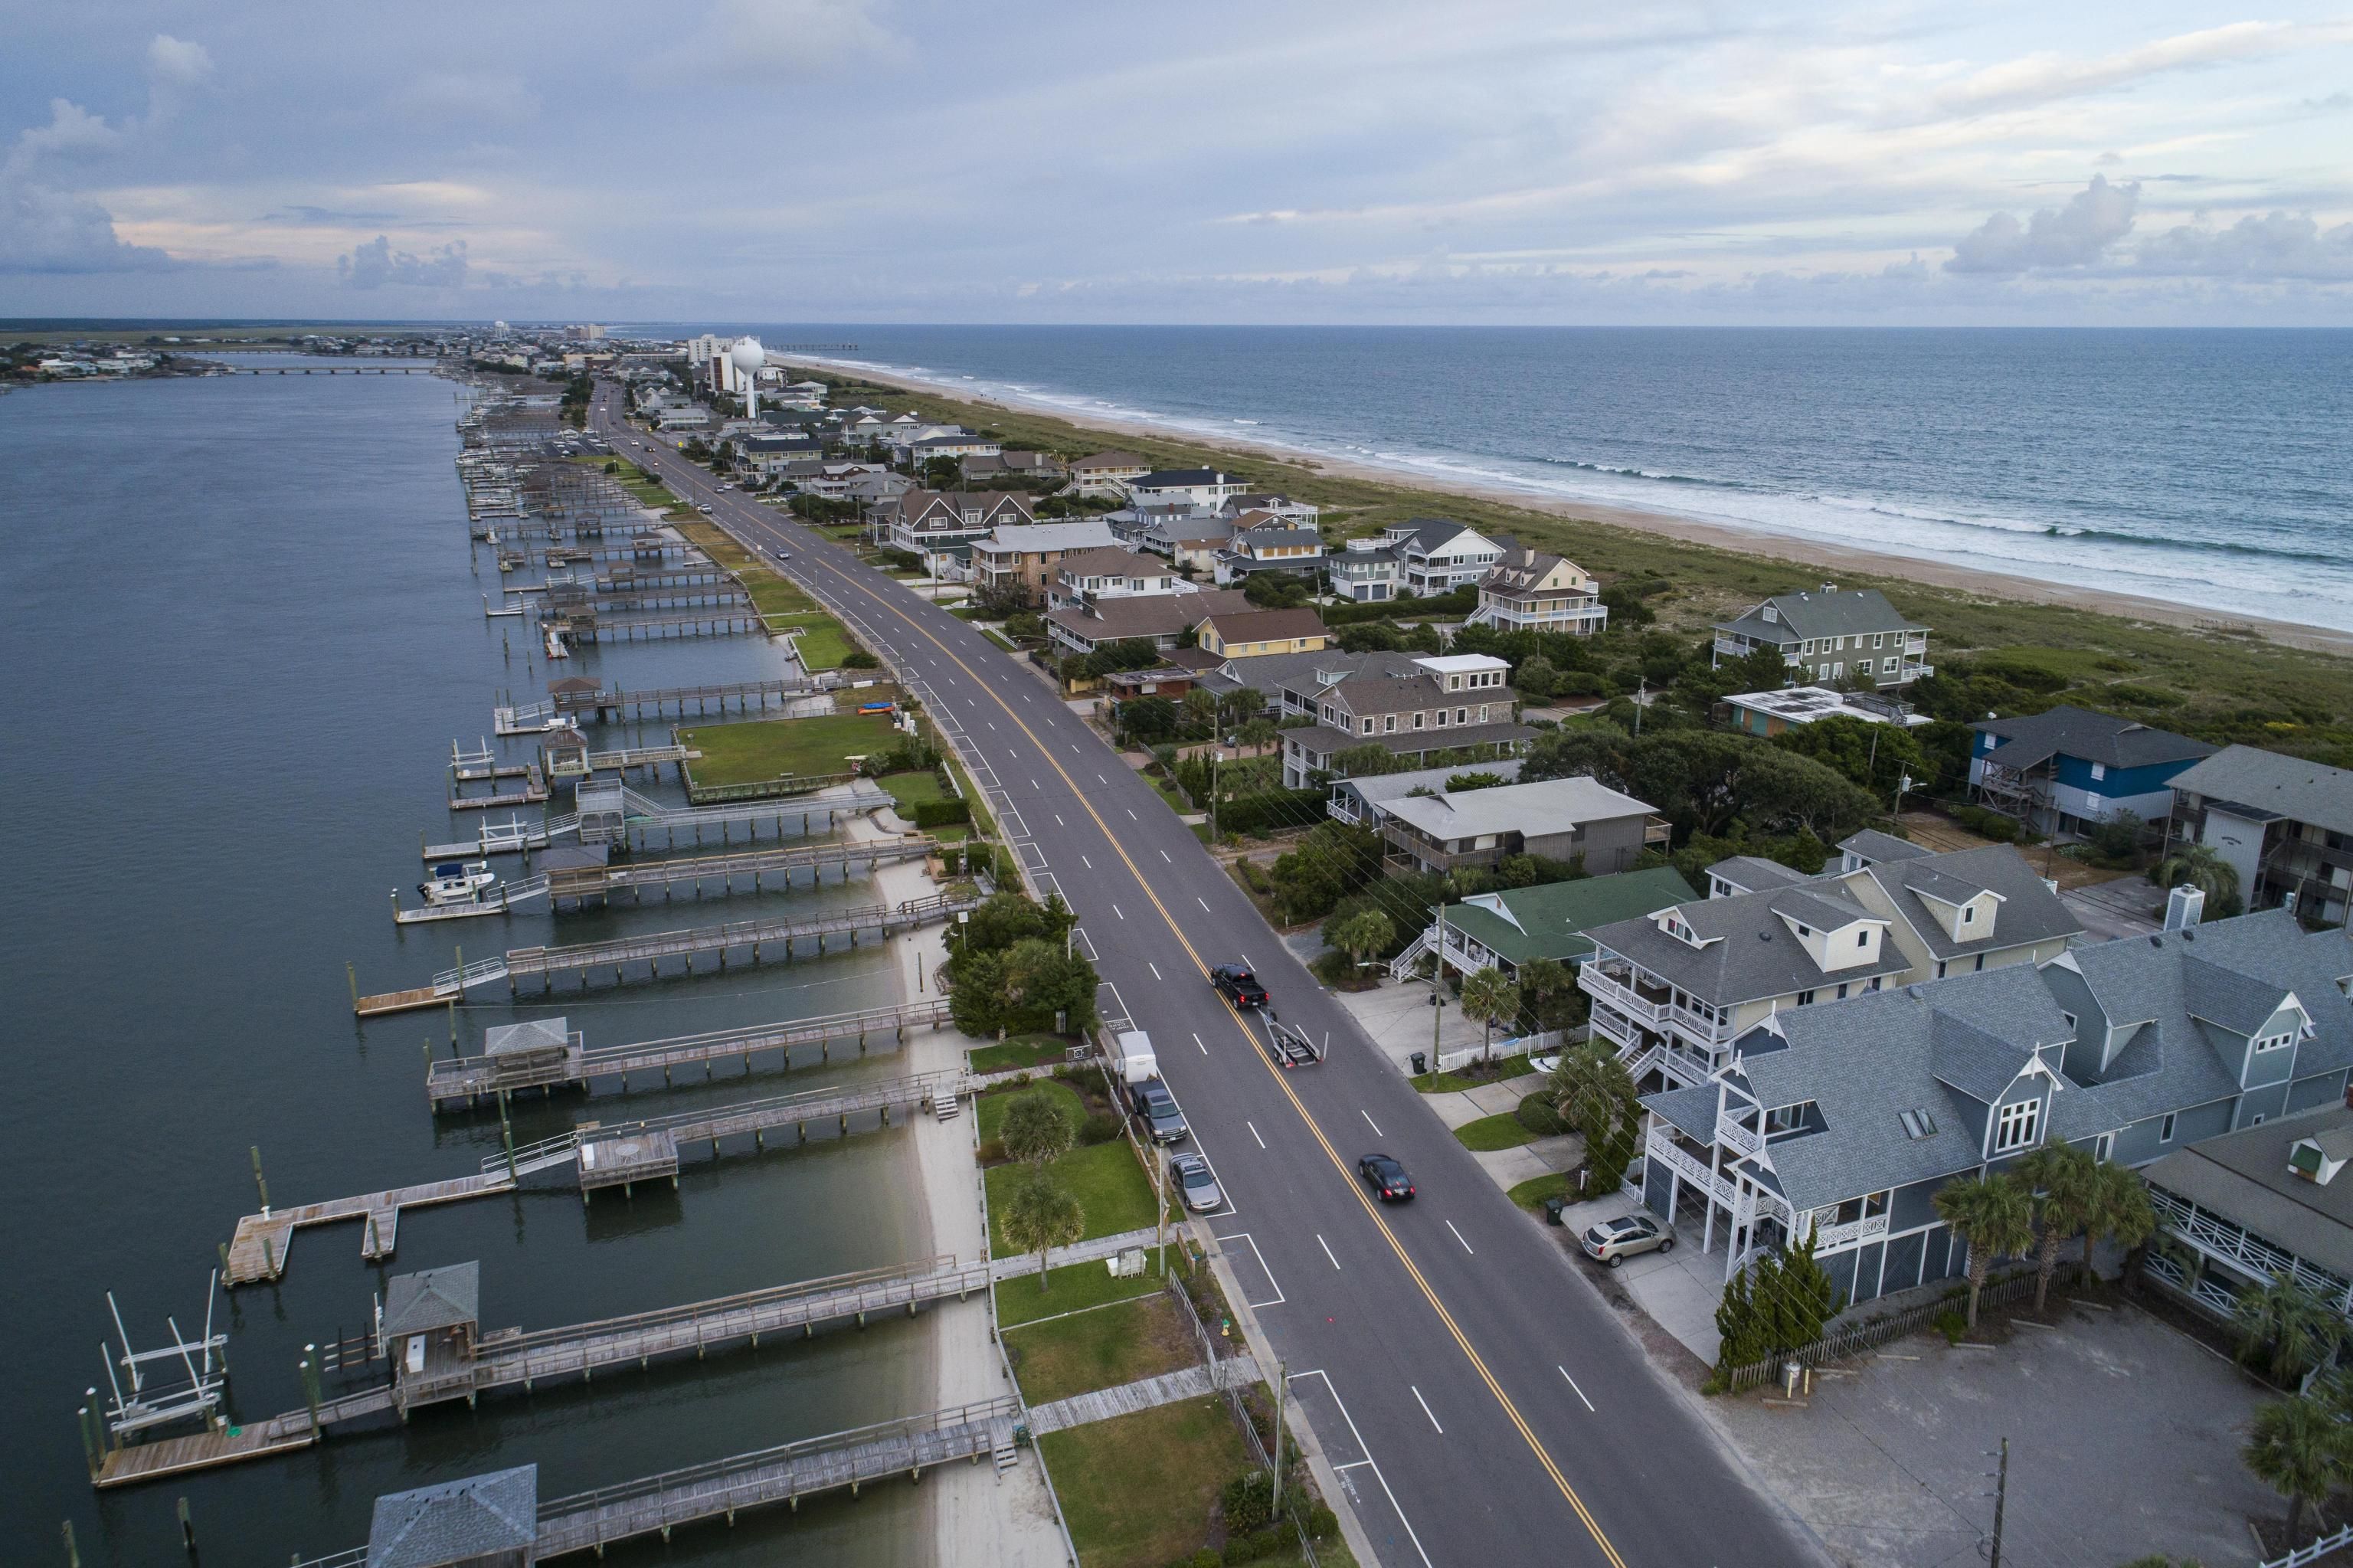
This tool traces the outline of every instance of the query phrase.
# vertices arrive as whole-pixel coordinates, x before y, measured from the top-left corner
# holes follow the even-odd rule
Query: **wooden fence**
[[[1947,1312],[1965,1310],[1967,1302],[1942,1298],[1828,1333],[1808,1346],[1734,1369],[1718,1392],[1736,1393],[1776,1381],[1785,1361],[1795,1361],[1807,1367],[1817,1367],[1842,1360],[1925,1329]],[[2032,1295],[2036,1275],[2029,1269],[1988,1283],[1979,1298],[1980,1311]],[[2054,1274],[2053,1286],[2070,1283],[2080,1271],[2080,1265],[2063,1261]]]

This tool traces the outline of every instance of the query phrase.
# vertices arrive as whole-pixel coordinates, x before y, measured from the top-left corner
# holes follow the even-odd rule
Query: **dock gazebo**
[[[410,1405],[449,1397],[461,1389],[471,1404],[474,1380],[476,1342],[480,1332],[480,1264],[471,1261],[392,1277],[388,1283],[381,1318],[380,1340],[393,1364],[396,1399],[405,1414]]]
[[[364,1568],[532,1568],[538,1561],[538,1503],[535,1466],[523,1466],[378,1498],[375,1505]]]

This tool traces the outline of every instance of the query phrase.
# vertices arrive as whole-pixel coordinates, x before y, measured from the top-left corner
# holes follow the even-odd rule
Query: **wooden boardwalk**
[[[560,1167],[575,1167],[582,1191],[648,1178],[613,1173],[628,1169],[641,1146],[658,1145],[671,1152],[659,1172],[675,1179],[677,1148],[707,1140],[716,1155],[720,1139],[749,1134],[763,1151],[767,1132],[791,1127],[801,1142],[808,1124],[832,1120],[846,1134],[850,1118],[879,1110],[886,1127],[893,1110],[924,1107],[965,1095],[965,1074],[956,1069],[837,1086],[616,1124],[589,1121],[554,1138],[485,1157],[474,1174],[242,1217],[226,1251],[223,1282],[234,1286],[283,1277],[295,1229],[350,1220],[364,1222],[362,1257],[372,1260],[392,1255],[400,1209],[512,1192],[524,1177]]]
[[[552,873],[552,891],[559,897],[592,896],[625,890],[642,895],[643,888],[719,880],[730,893],[734,877],[750,877],[754,891],[764,891],[762,878],[807,871],[821,875],[824,869],[839,864],[846,878],[850,865],[861,863],[870,870],[881,864],[926,858],[940,848],[939,840],[928,834],[857,842],[800,844],[714,855],[655,859]]]
[[[697,956],[713,959],[723,971],[730,950],[747,950],[753,962],[759,962],[765,948],[790,959],[794,942],[815,939],[822,955],[826,937],[848,936],[853,948],[861,932],[878,930],[884,936],[938,921],[979,906],[981,899],[944,895],[797,918],[756,919],[563,946],[512,948],[505,955],[437,974],[430,987],[359,997],[353,1006],[358,1016],[374,1016],[445,1002],[471,988],[507,980],[512,992],[520,978],[538,975],[549,988],[557,973],[574,973],[585,980],[591,971],[612,968],[617,983],[628,980],[629,966],[643,965],[648,978],[659,978],[663,959],[680,959],[691,975]]]
[[[673,1071],[702,1065],[707,1074],[718,1062],[740,1060],[748,1074],[753,1054],[815,1044],[826,1049],[835,1040],[857,1039],[861,1054],[867,1035],[887,1033],[902,1041],[908,1027],[939,1028],[951,1020],[949,999],[934,996],[913,1004],[751,1026],[589,1050],[575,1045],[560,1059],[501,1064],[488,1055],[436,1060],[429,1067],[425,1090],[434,1109],[486,1095],[564,1085],[586,1086],[596,1077],[617,1077],[626,1092],[629,1074],[660,1071],[667,1084]]]
[[[1166,1374],[1029,1407],[1028,1423],[1033,1435],[1042,1435],[1132,1414],[1187,1399],[1210,1395],[1238,1382],[1248,1383],[1262,1379],[1254,1358],[1246,1352],[1208,1365],[1197,1365]]]
[[[280,1454],[310,1446],[328,1426],[462,1399],[470,1404],[480,1393],[557,1379],[593,1379],[595,1372],[691,1351],[697,1357],[739,1342],[755,1348],[763,1335],[812,1334],[818,1326],[885,1313],[913,1314],[919,1307],[989,1289],[991,1271],[986,1263],[962,1264],[950,1254],[918,1262],[842,1274],[674,1307],[543,1330],[498,1330],[482,1336],[473,1361],[427,1377],[379,1384],[319,1404],[315,1422],[308,1406],[231,1431],[216,1430],[125,1446],[108,1452],[92,1481],[100,1489]]]

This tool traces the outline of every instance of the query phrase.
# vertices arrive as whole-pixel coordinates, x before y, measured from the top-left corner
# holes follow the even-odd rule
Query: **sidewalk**
[[[1410,1072],[1410,1053],[1479,1047],[1485,1036],[1482,1027],[1465,1017],[1451,997],[1439,1012],[1436,1045],[1432,1040],[1431,985],[1418,980],[1390,981],[1370,991],[1334,992],[1335,999],[1354,1015],[1376,1045],[1402,1072]]]

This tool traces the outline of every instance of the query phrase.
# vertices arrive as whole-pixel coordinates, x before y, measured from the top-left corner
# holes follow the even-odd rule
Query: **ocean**
[[[14,691],[0,738],[16,802],[18,869],[0,911],[10,1105],[8,1201],[0,1210],[12,1366],[0,1397],[0,1562],[63,1563],[62,1520],[91,1568],[181,1563],[173,1499],[187,1496],[207,1568],[278,1564],[363,1543],[376,1495],[532,1462],[544,1499],[928,1408],[928,1324],[905,1321],[483,1398],[335,1432],[321,1447],[123,1490],[92,1492],[74,1421],[87,1387],[105,1388],[110,1290],[141,1347],[200,1330],[217,1247],[258,1199],[248,1150],[259,1148],[271,1200],[284,1206],[469,1172],[501,1146],[497,1110],[431,1117],[422,1097],[423,1054],[450,1051],[446,1012],[353,1021],[344,965],[366,991],[417,985],[466,953],[743,918],[752,900],[661,901],[554,921],[545,912],[396,928],[386,891],[416,903],[421,832],[442,842],[473,832],[475,815],[447,811],[448,746],[487,732],[496,688],[528,694],[550,677],[517,621],[483,618],[501,584],[491,550],[469,548],[449,381],[346,376],[169,380],[28,388],[0,398],[0,457],[12,501],[0,522],[0,660]],[[284,1279],[215,1298],[229,1342],[231,1414],[246,1421],[302,1406],[301,1347],[359,1332],[390,1275],[478,1259],[485,1327],[547,1328],[906,1260],[927,1240],[904,1137],[886,1132],[685,1162],[680,1184],[600,1194],[592,1208],[553,1176],[516,1194],[405,1213],[392,1260],[365,1264],[352,1224],[299,1232]],[[475,991],[456,1021],[469,1052],[490,1024],[562,1014],[592,1047],[883,1004],[895,994],[883,948],[628,985]],[[616,1563],[882,1564],[926,1552],[921,1493],[887,1488],[615,1552]],[[518,1144],[582,1121],[648,1116],[904,1072],[894,1051],[701,1081],[515,1100]],[[776,677],[791,667],[764,639],[728,636],[586,647],[560,671],[638,688]],[[857,877],[759,901],[763,912],[871,901]],[[660,744],[670,725],[602,726],[599,744]],[[529,741],[491,742],[519,762]]]
[[[1145,419],[1213,439],[1240,440],[1537,495],[1665,513],[1744,530],[2136,595],[2205,610],[2353,629],[2353,331],[969,327],[739,325],[773,345],[854,339],[837,363],[959,382],[974,393],[1058,412]]]

